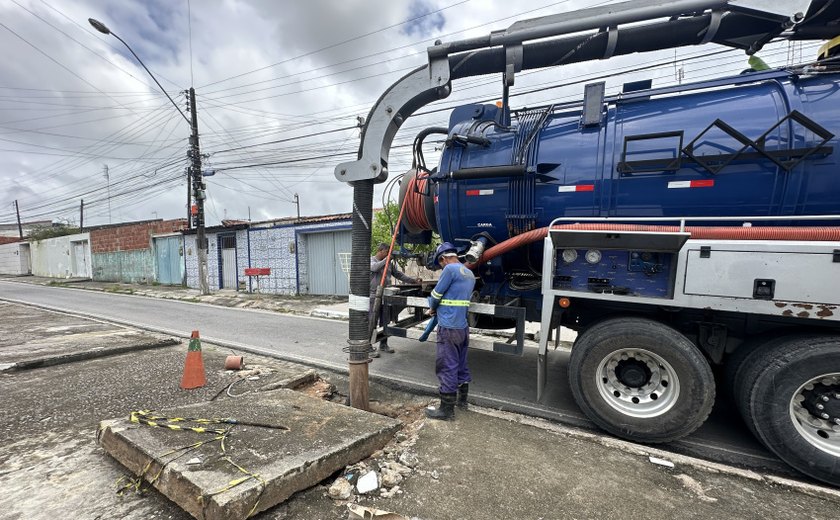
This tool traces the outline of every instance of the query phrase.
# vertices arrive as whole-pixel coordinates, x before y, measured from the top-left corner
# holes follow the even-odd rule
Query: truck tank
[[[454,110],[449,121],[447,141],[438,168],[425,179],[413,172],[404,185],[422,184],[423,189],[403,189],[403,199],[408,199],[406,229],[412,233],[432,228],[443,240],[457,243],[483,236],[491,245],[545,226],[558,217],[684,217],[817,215],[840,214],[840,186],[836,143],[840,128],[840,72],[804,75],[781,70],[746,73],[735,77],[672,88],[636,90],[626,86],[623,94],[604,98],[602,84],[587,86],[584,102],[546,106],[514,112],[511,124],[505,124],[508,115],[494,105],[468,105]],[[478,271],[484,282],[483,295],[503,299],[514,294],[528,299],[528,289],[537,289],[543,247],[539,241],[509,253]],[[538,307],[539,292],[532,292],[532,311]]]

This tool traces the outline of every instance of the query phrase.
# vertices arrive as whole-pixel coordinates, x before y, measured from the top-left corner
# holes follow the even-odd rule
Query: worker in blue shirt
[[[439,380],[440,405],[436,408],[430,407],[425,411],[428,418],[447,420],[454,418],[454,408],[457,402],[459,407],[466,408],[467,404],[468,388],[471,378],[467,363],[467,354],[469,342],[469,330],[467,319],[471,296],[475,285],[475,274],[458,260],[455,247],[451,243],[445,242],[436,249],[434,262],[444,269],[429,299],[430,313],[438,319],[437,340],[436,373]]]

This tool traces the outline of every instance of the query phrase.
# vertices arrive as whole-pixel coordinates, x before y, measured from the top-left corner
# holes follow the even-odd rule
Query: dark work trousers
[[[437,328],[437,344],[436,373],[440,384],[439,393],[456,393],[460,384],[470,382],[471,378],[467,363],[467,356],[469,341],[469,328],[455,329],[441,327]]]
[[[386,325],[385,320],[385,311],[384,306],[381,301],[378,316],[374,317],[375,293],[370,295],[369,312],[369,327],[370,325],[370,320],[376,320],[374,327],[378,326],[383,327]],[[387,336],[382,336],[380,339],[380,344],[387,344]]]

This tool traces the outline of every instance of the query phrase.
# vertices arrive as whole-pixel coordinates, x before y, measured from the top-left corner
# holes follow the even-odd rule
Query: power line
[[[14,4],[60,33],[108,63],[116,69],[124,73],[143,84],[151,88],[152,86],[124,69],[84,44],[37,14],[19,3],[15,0],[11,0]]]
[[[1,22],[0,23],[0,27],[4,28],[15,36],[34,49],[51,61],[72,75],[93,88],[119,105],[122,106],[120,102],[113,98],[103,91],[76,73],[60,62],[38,47]]]

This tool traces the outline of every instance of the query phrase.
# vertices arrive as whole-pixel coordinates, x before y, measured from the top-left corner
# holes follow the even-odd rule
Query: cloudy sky
[[[97,18],[128,43],[152,71],[182,111],[188,114],[184,91],[194,85],[205,169],[219,169],[208,181],[208,225],[226,218],[261,220],[295,215],[294,195],[299,194],[301,215],[349,212],[353,190],[334,179],[333,166],[352,157],[358,146],[357,116],[364,116],[385,88],[425,61],[425,49],[437,39],[454,41],[505,28],[517,20],[616,2],[600,0],[529,1],[481,0],[185,0],[1,0],[0,15],[0,135],[0,223],[14,221],[14,201],[18,200],[23,221],[50,219],[78,224],[80,200],[85,199],[85,225],[186,216],[188,123],[116,38],[95,32],[86,19]],[[656,85],[697,80],[746,68],[744,52],[704,56],[720,48],[707,47],[647,54],[519,74],[513,93],[561,82],[570,86],[513,97],[515,108],[579,97],[586,82],[607,79],[608,94],[630,79],[653,78]],[[410,168],[409,144],[420,127],[447,124],[446,110],[408,120],[397,136],[391,156],[392,173]],[[456,82],[452,96],[430,107],[443,109],[500,95],[500,77],[484,77]],[[816,44],[785,44],[770,45],[759,55],[773,66],[814,57]],[[652,66],[642,73],[627,75],[619,72],[641,65]],[[374,205],[382,206],[381,185]]]

